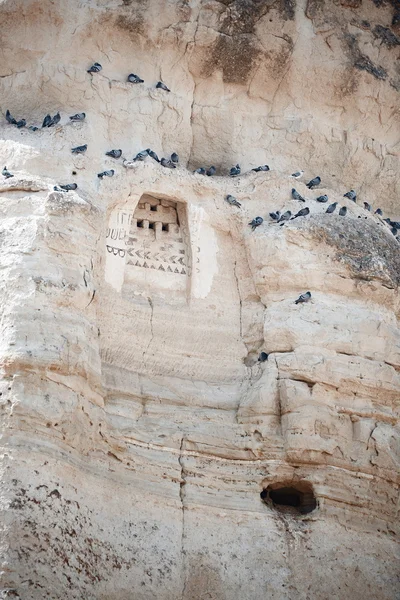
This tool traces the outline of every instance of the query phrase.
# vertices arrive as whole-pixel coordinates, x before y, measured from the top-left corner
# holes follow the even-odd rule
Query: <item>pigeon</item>
[[[318,176],[311,180],[306,184],[309,189],[312,189],[317,186],[321,183],[321,178]]]
[[[14,177],[14,175],[8,171],[6,165],[2,171],[2,175],[7,179],[13,177]]]
[[[278,223],[282,223],[289,220],[292,215],[291,211],[287,211],[281,215],[277,222]]]
[[[299,211],[298,212],[292,219],[292,220],[298,217],[307,216],[310,212],[310,210],[307,206]]]
[[[29,126],[28,129],[35,132],[36,131],[39,129],[37,126]]]
[[[324,203],[328,202],[328,197],[327,195],[323,195],[316,198],[316,200],[317,202]]]
[[[252,231],[253,231],[259,226],[263,223],[263,218],[261,217],[255,217],[250,223],[249,221],[249,225],[252,227]]]
[[[312,292],[308,291],[305,293],[300,295],[298,299],[295,302],[295,304],[308,302],[307,301],[311,299],[311,293]]]
[[[174,152],[174,153],[171,154],[171,161],[176,164],[180,163],[179,162],[179,158],[178,154]]]
[[[268,360],[268,354],[266,352],[262,352],[259,354],[258,361],[259,362],[264,362]]]
[[[63,192],[63,194],[66,190],[67,191],[69,190],[60,189],[62,188],[58,186],[54,186],[53,189],[53,190],[59,192]]]
[[[239,207],[239,208],[241,207],[241,203],[239,203],[235,197],[231,195],[227,195],[225,199],[230,205]]]
[[[52,121],[52,118],[50,114],[47,114],[44,119],[42,124],[42,128],[49,127]]]
[[[86,116],[87,115],[83,112],[81,113],[77,113],[74,115],[69,117],[72,122],[79,122],[84,120]]]
[[[50,123],[49,122],[48,127],[50,127],[54,125],[58,124],[61,119],[60,113],[58,112],[53,116]]]
[[[334,212],[336,209],[338,203],[336,202],[334,202],[327,208],[326,213],[330,214]]]
[[[206,170],[202,167],[199,168],[192,172],[195,174],[205,175],[206,174]]]
[[[82,154],[86,152],[88,146],[86,145],[88,144],[84,144],[84,145],[72,148],[71,151],[74,154]]]
[[[380,216],[384,215],[383,214],[383,212],[381,208],[380,208],[376,209],[376,210],[374,214],[378,214]]]
[[[398,231],[399,230],[395,227],[391,227],[391,233],[395,236],[397,235]]]
[[[392,221],[391,224],[391,226],[396,228],[399,229],[400,229],[400,223],[399,221],[395,222],[397,221]]]
[[[120,149],[114,149],[105,153],[106,155],[116,159],[120,158],[122,154],[122,150]]]
[[[364,208],[368,211],[371,211],[371,205],[369,203],[365,202],[362,204],[364,204]]]
[[[78,186],[76,183],[72,183],[72,184],[61,185],[59,186],[62,190],[67,191],[76,190]],[[56,185],[55,187],[57,187]]]
[[[99,63],[95,62],[87,71],[89,73],[97,73],[101,71],[102,69],[102,65]]]
[[[390,225],[391,223],[391,219],[390,218],[386,218],[384,219],[382,220]]]
[[[229,173],[232,177],[240,175],[241,171],[239,164],[236,164],[236,166],[231,168]]]
[[[252,171],[257,172],[266,172],[270,170],[269,166],[267,165],[262,165],[256,168],[253,168]]]
[[[352,188],[349,192],[345,193],[343,197],[344,197],[348,198],[354,202],[356,202],[356,193]]]
[[[148,149],[141,151],[137,153],[137,155],[132,159],[135,161],[144,161],[145,159],[148,155]]]
[[[299,179],[303,176],[304,172],[304,170],[301,170],[296,172],[291,175],[294,178]]]
[[[270,212],[269,215],[273,221],[278,221],[280,217],[280,211],[275,211],[277,212]]]
[[[216,168],[214,166],[210,166],[208,170],[206,171],[206,175],[209,176],[213,176],[216,172]]]
[[[107,170],[97,174],[98,178],[102,179],[104,177],[111,177],[113,176],[115,172],[114,169],[110,169],[112,170]]]
[[[160,163],[160,161],[157,155],[154,151],[149,148],[146,150],[148,155],[149,156],[155,160],[156,162]]]
[[[22,128],[26,126],[26,120],[24,119],[22,119],[16,123],[17,128]]]
[[[158,81],[157,85],[156,83],[156,88],[161,89],[165,91],[170,92],[170,90],[162,81]]]
[[[347,207],[344,206],[340,208],[339,213],[340,216],[345,216],[347,212]]]
[[[298,200],[302,202],[305,202],[305,199],[299,194],[295,188],[292,188],[291,194],[293,199]]]
[[[12,116],[9,110],[7,108],[6,113],[6,120],[12,125],[16,125],[17,123],[16,119]]]
[[[138,83],[142,83],[145,81],[142,79],[137,75],[133,73],[132,73],[128,75],[127,81],[130,83],[134,84]]]
[[[176,166],[172,161],[162,157],[160,162],[162,166],[167,168],[174,169],[176,168]]]

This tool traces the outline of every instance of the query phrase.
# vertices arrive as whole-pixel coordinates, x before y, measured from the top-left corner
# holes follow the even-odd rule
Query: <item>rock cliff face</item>
[[[0,165],[6,164],[15,177],[0,180],[1,424],[1,597],[22,599],[149,600],[259,600],[392,599],[398,598],[399,414],[400,394],[399,243],[381,218],[363,209],[363,200],[399,221],[399,90],[400,7],[396,1],[236,0],[231,1],[3,0],[0,4],[2,35],[0,70],[0,110],[40,127],[35,131],[1,122]],[[172,171],[150,159],[134,162],[132,156],[150,146],[162,157],[178,151],[181,165]],[[319,173],[323,184],[311,192],[301,180],[294,183],[307,204],[291,199],[292,171],[304,168],[306,181]],[[278,226],[267,217],[272,210],[297,212],[308,205],[311,215]],[[314,200],[323,193],[349,210],[344,218]],[[61,111],[61,121],[55,127],[40,129],[44,115]],[[216,165],[215,178],[192,174],[193,168]],[[238,161],[244,174],[236,179],[225,176]],[[54,185],[77,182],[76,191],[54,191]],[[115,160],[104,155],[111,148],[122,148],[123,158]],[[265,222],[253,232],[247,223],[259,214]],[[131,71],[144,78],[143,85],[125,82]],[[357,204],[342,196],[350,187],[358,190]],[[69,123],[68,115],[85,111],[83,123]],[[85,155],[71,155],[71,147],[89,144]],[[294,300],[309,289],[311,301],[295,305]],[[101,180],[95,174],[113,167],[115,176]],[[99,74],[86,73],[95,60],[104,66]],[[272,170],[258,173],[249,169],[267,162]],[[234,208],[223,199],[233,194],[242,205]],[[154,88],[160,78],[172,92]],[[256,360],[261,350],[269,354],[266,362]]]

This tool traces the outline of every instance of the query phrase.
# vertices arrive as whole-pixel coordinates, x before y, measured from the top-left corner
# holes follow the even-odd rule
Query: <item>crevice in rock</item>
[[[142,359],[144,360],[145,357],[154,338],[153,324],[154,306],[152,301],[150,297],[147,298],[151,309],[150,322],[150,331],[151,333],[149,342],[148,342],[147,346],[143,352]]]
[[[182,514],[181,544],[182,566],[183,585],[182,588],[182,600],[184,600],[187,583],[186,551],[185,550],[185,490],[186,480],[185,478],[186,474],[183,462],[183,453],[182,455],[185,439],[182,435],[180,446],[178,460],[180,467],[180,486],[179,495],[181,504]]]

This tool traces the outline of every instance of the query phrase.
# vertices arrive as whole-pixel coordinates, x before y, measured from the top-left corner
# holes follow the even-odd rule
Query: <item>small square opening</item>
[[[155,227],[155,223],[154,222],[150,222],[149,225],[149,229],[153,229],[154,231]]]
[[[143,228],[143,220],[138,220],[137,223],[137,227],[139,228]]]
[[[169,230],[169,224],[162,224],[162,231],[164,231],[168,232]]]
[[[157,210],[157,205],[151,205],[151,208],[150,206],[151,211],[156,212]]]

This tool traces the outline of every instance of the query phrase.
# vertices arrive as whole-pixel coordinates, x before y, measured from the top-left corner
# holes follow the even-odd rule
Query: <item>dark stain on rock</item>
[[[341,0],[340,3],[343,6],[351,8],[359,8],[362,4],[362,0]]]
[[[146,36],[146,32],[147,26],[145,20],[145,14],[148,4],[148,0],[123,0],[124,6],[116,18],[115,24],[118,28],[123,30],[134,36],[137,35]]]
[[[254,63],[261,53],[260,49],[258,49],[250,35],[243,35],[235,37],[229,37],[221,35],[217,40],[213,48],[211,57],[204,66],[203,71],[203,76],[209,77],[216,68],[222,70],[224,82],[229,83],[245,84],[252,69]]]
[[[375,38],[381,39],[383,44],[390,48],[400,45],[400,38],[393,33],[390,29],[381,25],[376,25],[372,32]]]
[[[369,73],[378,79],[383,80],[387,79],[387,72],[383,67],[375,65],[370,58],[362,53],[359,48],[356,36],[347,33],[343,35],[347,46],[347,53],[353,66],[359,70],[363,70]]]

